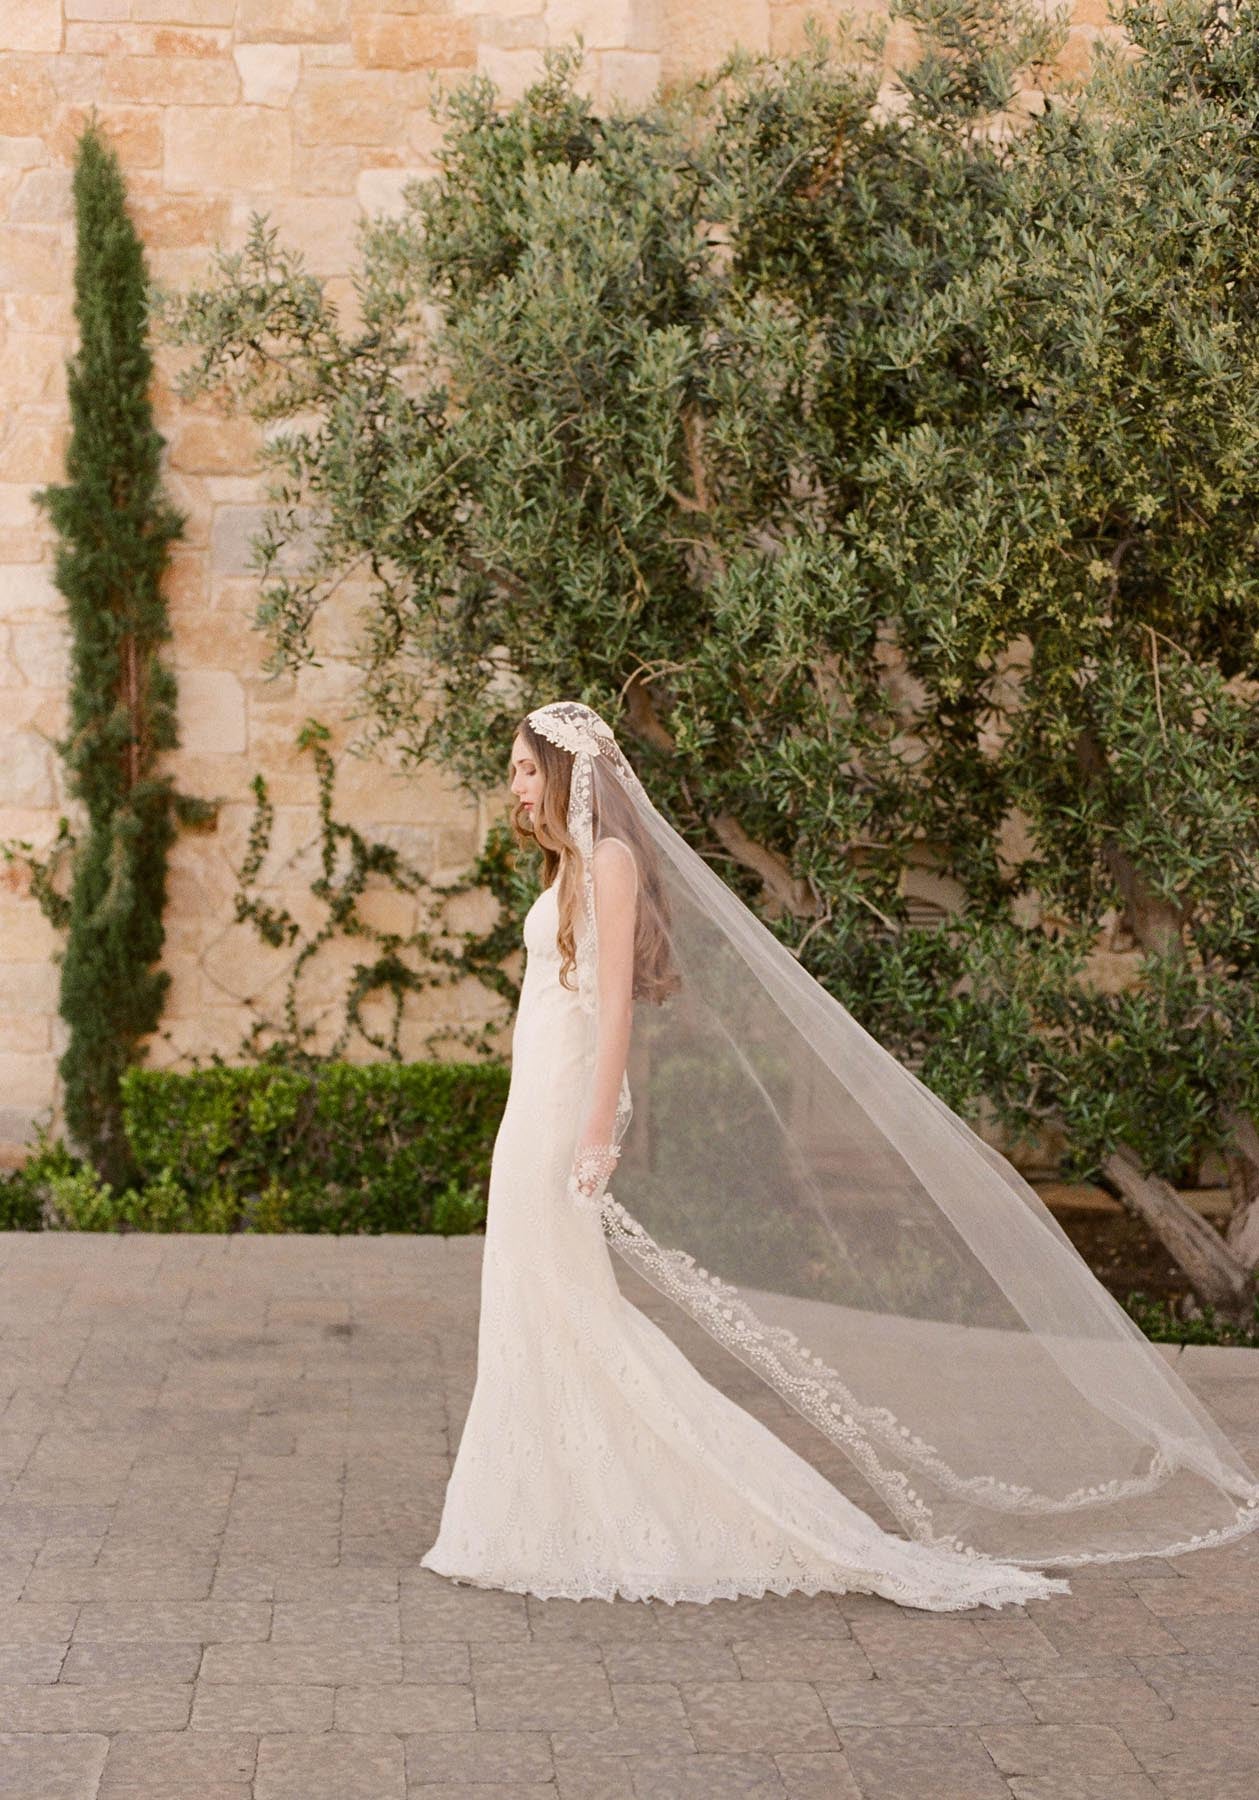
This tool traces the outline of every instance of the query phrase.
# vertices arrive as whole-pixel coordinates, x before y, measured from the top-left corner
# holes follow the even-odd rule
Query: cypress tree
[[[85,814],[74,855],[59,1004],[70,1034],[60,1065],[67,1127],[108,1181],[125,1180],[129,1159],[121,1118],[119,1079],[159,1020],[169,977],[156,966],[162,948],[167,859],[180,805],[169,776],[157,772],[160,753],[176,744],[175,679],[159,654],[170,633],[161,585],[170,544],[182,532],[183,520],[161,495],[159,462],[164,440],[154,428],[149,393],[153,367],[147,341],[148,278],[143,247],[126,210],[125,186],[118,159],[92,119],[78,142],[74,178],[76,228],[75,311],[80,344],[68,367],[71,431],[64,482],[37,493],[58,533],[54,580],[66,602],[72,645],[68,736],[60,745],[70,792]]]

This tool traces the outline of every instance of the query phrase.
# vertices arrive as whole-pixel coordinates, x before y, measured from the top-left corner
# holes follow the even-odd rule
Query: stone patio
[[[552,1601],[456,1586],[417,1567],[433,1535],[474,1372],[480,1239],[0,1235],[0,1794],[18,1800],[518,1800],[720,1800],[723,1795],[880,1800],[1249,1800],[1259,1793],[1259,1534],[1224,1549],[1073,1575],[1073,1595],[1018,1610],[932,1616],[859,1595],[722,1600],[707,1607]],[[1259,1352],[1185,1350],[1178,1366],[1245,1449],[1259,1450]],[[737,1366],[703,1340],[704,1371],[752,1405]],[[770,1394],[755,1409],[804,1447],[810,1428],[776,1414]],[[625,1277],[632,1299],[662,1317],[667,1303]]]

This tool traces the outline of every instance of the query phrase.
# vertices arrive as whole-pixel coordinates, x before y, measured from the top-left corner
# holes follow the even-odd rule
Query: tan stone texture
[[[343,43],[347,39],[351,8],[348,0],[240,0],[237,12],[237,35],[241,42],[270,41],[290,41],[298,43]]]
[[[476,60],[477,30],[473,21],[428,13],[407,15],[387,10],[360,13],[353,21],[352,42],[357,60],[362,67],[407,70],[422,67],[470,67]]]
[[[172,191],[235,190],[251,193],[284,189],[291,167],[291,147],[288,120],[270,108],[230,107],[197,104],[168,106],[165,113],[166,179]]]
[[[0,40],[5,48],[35,52],[56,52],[62,48],[63,21],[60,0],[4,0]]]
[[[326,68],[311,70],[299,85],[294,102],[294,126],[297,137],[304,143],[339,145],[373,145],[397,143],[403,135],[410,81],[398,72],[382,70],[347,70]]]

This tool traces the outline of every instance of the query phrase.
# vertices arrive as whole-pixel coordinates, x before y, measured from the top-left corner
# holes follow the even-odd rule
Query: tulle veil
[[[614,1134],[620,1160],[596,1202],[608,1244],[850,1458],[852,1498],[875,1494],[911,1539],[1006,1562],[1066,1567],[1175,1553],[1226,1541],[1259,1526],[1259,1485],[1219,1425],[1091,1272],[1030,1185],[828,994],[656,810],[604,719],[581,702],[559,701],[528,714],[530,726],[573,755],[567,826],[582,856],[576,983],[597,1044],[599,935],[592,868],[594,847],[609,835],[629,844],[637,865],[636,977],[630,1045]]]

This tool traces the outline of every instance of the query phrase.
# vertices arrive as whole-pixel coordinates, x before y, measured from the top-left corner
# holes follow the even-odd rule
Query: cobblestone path
[[[728,1795],[823,1800],[1253,1800],[1259,1793],[1259,1535],[1225,1549],[1073,1576],[1074,1594],[1029,1608],[940,1617],[856,1595],[718,1601],[707,1607],[551,1601],[455,1586],[417,1567],[436,1529],[445,1479],[473,1382],[480,1239],[0,1235],[0,1795],[28,1800],[470,1800],[719,1800]],[[1259,1448],[1259,1352],[1186,1350],[1179,1366],[1252,1456]],[[693,1351],[708,1373],[804,1448],[814,1435],[704,1339]],[[667,1304],[631,1285],[648,1311]]]

